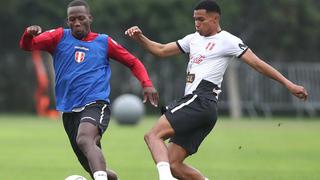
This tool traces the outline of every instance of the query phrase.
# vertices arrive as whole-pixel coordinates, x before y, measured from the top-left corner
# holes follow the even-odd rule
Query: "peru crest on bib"
[[[80,51],[76,51],[75,54],[75,61],[78,63],[80,63],[84,61],[85,57],[85,52]]]

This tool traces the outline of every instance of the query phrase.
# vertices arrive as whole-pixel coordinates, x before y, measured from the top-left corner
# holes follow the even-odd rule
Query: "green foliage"
[[[243,0],[219,0],[223,12],[222,20],[223,28],[235,34],[240,36],[247,41],[250,46],[266,55],[284,60],[299,60],[303,54],[310,60],[314,60],[318,57],[317,50],[320,45],[318,40],[320,32],[320,6],[318,0],[279,0],[265,1]],[[164,0],[160,1],[154,0],[137,0],[133,1],[121,0],[113,1],[94,0],[88,1],[91,7],[94,18],[94,30],[107,33],[113,36],[121,42],[128,44],[130,48],[134,47],[133,43],[123,39],[123,33],[125,29],[133,25],[139,25],[149,37],[157,41],[164,42],[174,41],[189,33],[194,32],[194,25],[192,16],[193,12],[193,8],[197,0]],[[8,43],[1,43],[1,52],[16,51],[17,43],[21,34],[26,26],[33,24],[39,24],[45,29],[49,29],[65,25],[64,20],[66,16],[66,10],[67,2],[63,0],[59,0],[44,2],[40,0],[13,0],[9,1],[1,1],[0,14],[0,21],[4,26],[1,31],[0,40]],[[301,49],[304,48],[308,53],[302,53]]]
[[[225,26],[224,27],[233,33],[240,36],[249,46],[268,61],[302,61],[307,59],[309,61],[317,61],[319,54],[317,50],[320,46],[320,42],[316,39],[320,39],[320,10],[319,0],[307,0],[303,1],[297,0],[281,0],[263,1],[245,0],[235,1],[231,0],[229,1],[221,1],[222,7],[224,11],[222,22]]]
[[[123,34],[126,29],[137,24],[150,39],[163,43],[175,41],[194,31],[193,7],[199,0],[136,0],[132,1],[124,0],[88,0],[94,18],[93,31],[108,34],[139,58],[145,64],[150,75],[161,95],[166,95],[162,103],[166,103],[174,97],[181,96],[183,91],[182,87],[184,83],[185,71],[187,56],[172,57],[165,59],[171,61],[155,61],[160,58],[152,56]],[[255,51],[258,55],[267,61],[318,61],[320,44],[320,0],[271,0],[267,1],[247,0],[218,0],[222,10],[222,28],[243,39],[249,47]],[[68,1],[62,0],[47,1],[37,0],[13,0],[7,1],[1,0],[0,5],[0,20],[1,26],[0,43],[0,51],[4,60],[0,62],[0,78],[17,80],[24,79],[27,86],[20,87],[21,83],[13,87],[9,82],[3,80],[0,84],[0,102],[7,105],[9,100],[17,104],[17,100],[12,100],[12,92],[16,92],[21,89],[28,89],[26,97],[31,97],[34,95],[29,93],[34,87],[34,83],[29,83],[33,79],[27,78],[31,76],[33,71],[31,61],[26,62],[22,60],[29,60],[29,54],[22,51],[18,48],[19,38],[27,26],[35,24],[42,26],[45,31],[60,26],[65,26],[66,8]],[[112,98],[124,92],[128,92],[127,84],[117,82],[128,81],[130,72],[115,64],[113,65],[112,91],[117,93],[111,94]],[[13,64],[17,68],[5,68]],[[11,99],[4,100],[6,96]],[[136,90],[136,94],[141,92]]]

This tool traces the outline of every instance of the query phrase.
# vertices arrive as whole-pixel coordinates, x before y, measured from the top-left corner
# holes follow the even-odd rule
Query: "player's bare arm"
[[[31,35],[36,36],[42,33],[42,28],[40,26],[36,25],[31,25],[33,26],[29,26],[27,29],[27,33],[29,33]]]
[[[143,34],[141,30],[138,26],[134,26],[125,31],[125,34],[129,36],[131,38],[139,43],[146,49],[151,53],[156,56],[161,57],[166,57],[174,55],[181,53],[180,49],[179,48],[175,42],[171,42],[166,44],[162,44],[151,40],[145,36]]]
[[[255,55],[249,48],[242,56],[241,59],[246,63],[252,67],[259,72],[279,82],[285,86],[293,95],[300,99],[305,100],[306,100],[308,96],[307,92],[303,86],[297,85],[292,82],[286,78],[278,71],[268,64]]]

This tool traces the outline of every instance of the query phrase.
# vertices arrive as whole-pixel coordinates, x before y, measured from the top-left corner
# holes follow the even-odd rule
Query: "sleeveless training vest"
[[[84,106],[89,103],[98,100],[103,100],[109,102],[110,86],[109,82],[111,74],[108,53],[108,36],[104,34],[100,34],[93,40],[88,42],[79,40],[73,37],[70,29],[65,29],[64,33],[53,54],[53,59],[55,74],[55,87],[57,110],[64,112],[71,112],[72,109]]]

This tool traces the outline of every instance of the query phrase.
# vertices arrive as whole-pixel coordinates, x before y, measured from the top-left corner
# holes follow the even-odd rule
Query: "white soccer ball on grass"
[[[88,180],[84,177],[79,175],[70,175],[72,176],[68,176],[65,180]]]

